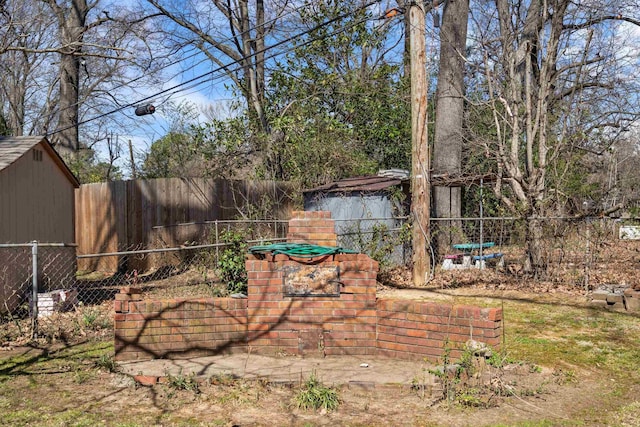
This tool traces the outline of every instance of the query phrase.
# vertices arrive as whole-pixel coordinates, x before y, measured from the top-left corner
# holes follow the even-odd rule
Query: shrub
[[[242,233],[230,230],[222,233],[222,241],[227,244],[220,255],[217,266],[218,271],[221,281],[226,284],[229,293],[247,293],[247,274],[245,264],[245,259],[248,246]]]
[[[95,363],[96,367],[103,369],[109,372],[117,372],[118,366],[114,359],[112,355],[108,354],[102,354],[99,358]]]

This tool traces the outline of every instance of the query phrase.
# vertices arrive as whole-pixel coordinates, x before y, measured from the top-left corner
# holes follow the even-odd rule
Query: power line
[[[49,136],[80,125],[88,123],[121,111],[126,108],[132,107],[149,100],[170,92],[173,94],[180,92],[178,89],[196,82],[206,77],[212,76],[218,72],[225,71],[219,78],[227,74],[226,69],[231,66],[236,65],[251,58],[264,53],[295,40],[305,35],[318,30],[350,15],[357,11],[365,9],[381,1],[382,0],[372,0],[362,5],[355,9],[336,16],[310,29],[297,34],[275,43],[260,50],[209,71],[151,95],[145,97],[134,102],[129,103],[97,116],[81,121],[74,125],[52,131],[45,135]],[[313,38],[297,46],[292,47],[269,57],[264,59],[270,59],[276,56],[287,53],[300,46],[304,46],[320,39],[321,38]],[[352,27],[370,19],[371,18],[365,18],[324,37],[329,37],[345,31]],[[196,86],[189,86],[185,91]]]
[[[165,69],[203,53],[203,48],[199,48],[196,46],[192,46],[186,50],[188,51],[196,50],[194,53],[171,62],[156,69],[155,72]],[[279,15],[269,20],[265,21],[263,25],[267,26],[273,24],[289,15],[308,7],[308,2],[302,5],[291,9],[287,12],[281,15]],[[257,27],[253,27],[241,32],[240,32],[221,40],[221,44],[235,40],[244,35],[249,34],[257,29]],[[142,75],[108,89],[109,91],[113,91],[129,85],[146,77],[144,74]],[[70,108],[76,107],[85,101],[79,101],[63,108],[58,108],[49,115],[51,117]],[[206,61],[207,57],[196,64],[197,65]],[[55,130],[54,132],[46,134],[49,135],[58,132],[62,130]],[[180,47],[176,52],[182,49],[184,47]],[[79,125],[83,123],[78,123]],[[126,108],[127,106],[122,107]]]
[[[196,82],[185,88],[180,88],[169,95],[169,97],[175,94],[198,86],[206,83],[211,85],[217,80],[225,78],[226,74],[220,74],[220,75],[209,81],[205,82]],[[349,25],[324,36],[324,38],[331,37],[346,31],[370,19],[380,19],[378,18],[365,18],[358,21],[355,21]],[[280,52],[275,53],[264,60],[271,59],[290,52],[295,49],[321,39],[323,38],[312,38],[299,45],[291,47]],[[298,35],[299,36],[309,32],[315,31],[319,27],[314,27],[314,28]],[[229,71],[234,72],[240,70],[240,66]],[[186,96],[192,93],[196,93],[198,91],[193,91],[183,95]],[[370,4],[360,7],[365,8],[372,4]],[[340,16],[336,18],[340,20],[343,16]],[[270,47],[275,47],[275,45]]]
[[[182,88],[169,95],[167,99],[179,92],[185,91],[203,84],[208,84],[211,86],[218,80],[225,78],[225,74],[222,74],[212,79],[205,82],[197,82],[184,89]],[[367,18],[353,23],[323,37],[331,37],[348,30],[370,19],[380,19],[378,18]],[[276,53],[265,59],[271,59],[277,56],[288,53],[300,46],[304,46],[305,45],[321,39],[322,38],[314,38],[298,46],[290,48],[284,51]],[[368,96],[368,95],[361,94],[354,92],[336,92],[344,95],[355,96],[359,95]],[[181,97],[184,97],[199,91],[197,90],[196,90],[182,94]],[[231,70],[236,71],[240,68]]]

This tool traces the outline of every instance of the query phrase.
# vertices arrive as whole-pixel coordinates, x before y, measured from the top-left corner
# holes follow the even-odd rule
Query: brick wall
[[[377,355],[407,359],[428,359],[436,363],[447,345],[452,351],[451,356],[457,358],[465,342],[472,338],[498,348],[502,331],[502,309],[451,305],[425,301],[376,299],[376,284],[378,263],[363,254],[340,254],[306,259],[291,258],[285,255],[248,255],[246,263],[248,278],[248,299],[211,298],[207,299],[151,301],[143,300],[138,290],[124,287],[115,302],[115,347],[117,360],[153,358],[175,358],[235,351],[250,351],[255,353],[315,356],[350,354],[355,355]],[[296,212],[289,226],[291,240],[335,246],[335,238],[328,232],[332,221],[327,212]],[[297,274],[307,278],[312,287],[316,281],[313,274],[337,273],[337,281],[329,280],[326,288],[305,290],[304,296],[291,290],[289,278]]]
[[[142,300],[138,290],[124,287],[122,292],[116,295],[115,308],[115,348],[116,360],[150,359],[155,358],[181,358],[226,353],[237,351],[246,351],[247,317],[247,301],[243,299],[220,298],[158,301]]]
[[[460,350],[470,338],[494,347],[499,347],[502,333],[502,310],[495,308],[482,308],[470,306],[455,306],[439,303],[419,301],[382,299],[377,302],[377,342],[378,354],[394,358],[411,359],[425,357],[431,360],[436,360],[443,355],[445,344],[451,349],[451,357],[459,358]]]

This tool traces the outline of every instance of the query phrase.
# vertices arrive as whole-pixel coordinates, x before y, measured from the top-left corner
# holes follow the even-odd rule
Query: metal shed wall
[[[336,232],[338,236],[338,245],[352,249],[360,250],[361,248],[353,247],[357,239],[355,235],[359,233],[366,237],[375,225],[385,225],[389,231],[401,227],[402,221],[394,218],[397,214],[397,209],[386,192],[380,192],[354,192],[345,194],[333,193],[324,194],[314,193],[305,193],[304,207],[305,211],[330,211],[332,219],[336,221]],[[404,246],[398,245],[388,260],[390,265],[399,265],[405,262],[407,255]]]

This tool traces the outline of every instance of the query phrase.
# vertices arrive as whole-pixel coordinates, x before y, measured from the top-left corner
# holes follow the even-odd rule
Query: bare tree
[[[30,133],[40,108],[41,93],[50,89],[53,82],[47,77],[51,71],[50,63],[54,60],[52,53],[48,52],[55,44],[48,30],[50,16],[46,6],[32,2],[19,3],[13,2],[3,2],[0,17],[0,94],[0,105],[6,120],[8,133],[17,136]]]
[[[113,4],[103,0],[101,4],[105,9],[98,9],[99,1],[73,0],[33,0],[17,1],[5,0],[0,6],[0,58],[0,105],[11,134],[18,135],[26,133],[49,134],[62,152],[73,153],[83,146],[91,146],[96,141],[105,139],[109,129],[103,128],[110,123],[116,127],[124,121],[112,121],[108,114],[85,127],[81,145],[79,134],[79,123],[85,115],[102,117],[103,113],[123,104],[118,98],[118,94],[134,91],[137,86],[152,82],[153,65],[163,48],[159,42],[154,49],[147,44],[158,40],[152,27],[145,25],[145,18],[137,15],[133,19],[124,7],[118,7],[109,15],[109,9]]]
[[[267,15],[267,9],[263,0],[193,0],[177,3],[161,0],[146,0],[150,5],[172,23],[166,32],[179,49],[186,45],[193,45],[203,53],[210,61],[223,69],[225,74],[239,90],[246,102],[250,115],[259,130],[267,132],[269,127],[265,109],[265,51],[266,39],[273,31],[283,10],[288,6],[288,1],[277,2],[273,1],[268,4],[271,14]]]
[[[60,114],[58,120],[58,132],[52,140],[60,152],[75,152],[79,150],[78,117],[78,108],[80,88],[80,69],[82,57],[84,35],[89,28],[87,24],[87,17],[90,11],[98,5],[97,1],[89,3],[85,0],[43,0],[50,6],[56,18],[59,31],[60,43],[60,51],[59,102]],[[99,20],[91,24],[91,26],[99,25],[104,20]]]
[[[108,136],[119,133],[130,134],[132,127],[140,126],[141,120],[134,121],[133,108],[120,111],[134,100],[148,95],[148,87],[157,88],[165,77],[162,68],[171,63],[157,30],[148,21],[148,17],[132,12],[116,0],[5,0],[0,5],[0,122],[1,133],[47,135],[75,171],[82,171],[95,165],[108,173],[99,175],[104,178],[118,177],[113,147],[118,138]],[[88,151],[75,158],[80,149]],[[138,89],[144,89],[144,95],[139,94]],[[89,175],[80,173],[80,177]]]
[[[474,9],[475,34],[481,47],[475,52],[477,69],[483,76],[478,87],[487,89],[474,99],[477,108],[489,108],[493,131],[485,134],[476,134],[476,139],[483,143],[486,155],[494,159],[498,173],[493,192],[512,211],[528,219],[526,233],[528,245],[525,269],[536,275],[545,272],[545,259],[542,245],[543,229],[541,219],[552,209],[548,174],[554,167],[569,168],[555,163],[569,150],[600,150],[614,138],[618,129],[623,128],[638,117],[638,104],[625,102],[625,94],[636,81],[622,79],[626,54],[621,54],[619,35],[623,28],[619,23],[640,24],[633,17],[639,6],[619,0],[613,4],[588,1],[554,0],[495,0],[495,8]]]

